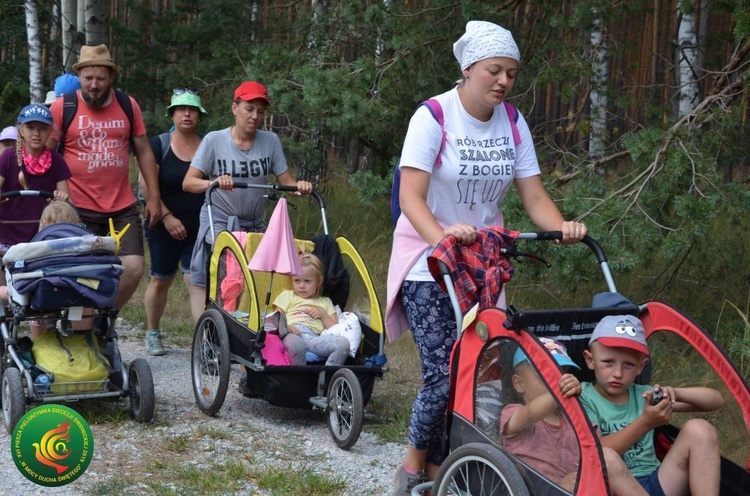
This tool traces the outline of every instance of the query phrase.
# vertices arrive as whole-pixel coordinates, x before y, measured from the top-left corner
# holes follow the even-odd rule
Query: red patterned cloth
[[[471,245],[461,245],[453,235],[443,239],[428,257],[428,266],[431,273],[442,289],[446,291],[445,284],[438,265],[438,260],[446,264],[449,268],[461,309],[464,314],[478,302],[481,309],[494,306],[499,298],[504,284],[511,279],[514,270],[509,260],[500,250],[516,240],[520,232],[505,229],[501,227],[491,226],[478,231],[476,241]]]

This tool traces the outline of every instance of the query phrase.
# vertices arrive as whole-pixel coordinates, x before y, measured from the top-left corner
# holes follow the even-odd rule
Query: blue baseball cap
[[[559,366],[566,366],[573,367],[580,370],[580,367],[568,356],[566,347],[556,340],[548,337],[542,337],[538,339],[547,349],[552,354]],[[514,355],[513,362],[513,368],[514,368],[524,361],[528,360],[527,356],[519,346]]]
[[[53,125],[53,120],[50,111],[46,106],[39,104],[31,104],[24,107],[19,114],[18,119],[18,124],[24,124],[30,122],[41,122],[48,125]]]

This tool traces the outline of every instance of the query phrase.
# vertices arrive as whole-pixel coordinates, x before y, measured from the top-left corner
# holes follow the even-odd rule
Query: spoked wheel
[[[209,309],[202,314],[196,327],[192,347],[192,358],[191,362],[193,390],[199,408],[207,415],[213,415],[218,412],[223,404],[227,392],[230,372],[230,360],[229,339],[226,325],[220,313],[214,309]]]
[[[439,496],[529,496],[529,492],[523,479],[511,460],[499,450],[491,445],[479,443],[471,443],[460,447],[451,453],[442,464],[437,475],[432,495]]]
[[[153,379],[150,367],[147,361],[141,358],[137,358],[130,364],[128,377],[131,412],[136,421],[142,423],[147,423],[152,420],[155,408],[155,397]]]
[[[328,403],[327,414],[329,430],[335,443],[341,448],[346,450],[352,447],[358,439],[361,431],[364,412],[363,397],[361,386],[355,374],[350,369],[342,368],[335,372],[328,387],[327,399]]]
[[[5,427],[8,433],[12,435],[14,429],[16,425],[25,412],[26,404],[22,379],[20,371],[14,367],[9,367],[4,372],[2,378],[2,403],[3,419]]]

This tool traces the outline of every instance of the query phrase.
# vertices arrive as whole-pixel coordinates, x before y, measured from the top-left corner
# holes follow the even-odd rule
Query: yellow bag
[[[76,383],[90,381],[102,381],[108,378],[109,374],[108,366],[104,366],[106,359],[100,351],[96,338],[92,336],[88,340],[85,333],[77,333],[70,337],[58,336],[58,332],[48,331],[41,336],[33,343],[32,350],[35,363],[54,374],[54,380],[51,390],[53,394],[83,392],[103,389],[101,384],[82,384],[78,387],[68,387],[59,385],[63,383]]]

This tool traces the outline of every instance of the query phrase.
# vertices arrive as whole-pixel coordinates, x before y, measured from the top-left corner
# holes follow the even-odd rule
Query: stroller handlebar
[[[563,236],[561,231],[543,231],[539,232],[520,233],[518,239],[529,240],[547,241],[558,240],[562,240]],[[594,253],[599,264],[606,263],[607,259],[605,254],[600,244],[590,236],[586,235],[581,241],[583,243]]]
[[[233,182],[234,189],[255,189],[268,190],[272,192],[280,191],[285,192],[298,192],[297,186],[291,186],[275,184],[261,184],[242,182]],[[218,182],[212,181],[209,185],[205,193],[205,204],[207,208],[212,240],[216,239],[216,235],[214,228],[212,213],[212,194],[219,186]],[[309,194],[316,199],[320,207],[322,224],[323,224],[323,234],[329,234],[324,198],[316,191],[314,190]],[[266,197],[273,199],[270,194]]]
[[[53,192],[38,190],[16,190],[12,191],[3,192],[0,196],[0,200],[23,196],[36,196],[51,199],[55,198]]]
[[[290,186],[274,184],[260,184],[241,182],[234,182],[233,187],[237,189],[258,189],[274,191],[293,192],[297,192],[298,190],[297,186]],[[214,190],[218,189],[219,185],[215,182],[211,182],[205,194],[205,201],[208,206],[212,206],[211,196]],[[325,207],[323,197],[316,191],[314,190],[309,194],[317,200],[322,210]]]

